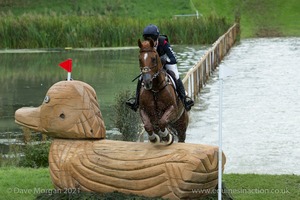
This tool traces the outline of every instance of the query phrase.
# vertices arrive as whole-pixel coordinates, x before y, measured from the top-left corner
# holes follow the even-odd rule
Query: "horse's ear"
[[[151,38],[150,41],[150,45],[152,49],[154,46],[154,42]]]
[[[139,48],[142,48],[142,44],[139,38],[138,40],[138,44]]]

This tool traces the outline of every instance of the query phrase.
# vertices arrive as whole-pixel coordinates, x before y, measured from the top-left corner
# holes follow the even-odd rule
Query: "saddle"
[[[176,79],[168,72],[166,74],[166,80],[168,84],[172,84],[174,88],[174,90],[175,90],[177,95],[178,95],[176,89],[176,81],[175,83]],[[172,71],[170,72],[174,74]]]
[[[174,88],[177,95],[179,95],[177,93],[176,80],[174,72],[170,71],[171,70],[166,70],[166,80],[169,84],[171,82]]]

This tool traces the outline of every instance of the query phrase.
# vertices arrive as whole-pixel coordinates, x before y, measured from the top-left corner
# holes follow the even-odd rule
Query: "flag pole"
[[[68,72],[67,77],[67,81],[70,81],[71,79],[71,72]]]

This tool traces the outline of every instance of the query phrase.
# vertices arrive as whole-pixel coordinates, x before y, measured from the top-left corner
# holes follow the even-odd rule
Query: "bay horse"
[[[154,40],[146,40],[142,42],[138,39],[138,45],[140,49],[139,53],[139,62],[141,73],[143,86],[141,89],[139,99],[139,112],[145,129],[148,134],[150,143],[159,143],[161,140],[168,145],[172,144],[174,140],[174,133],[178,138],[178,142],[185,142],[186,135],[186,131],[189,121],[189,117],[187,111],[186,111],[182,102],[178,96],[173,82],[170,77],[163,68],[160,58],[154,46]]]

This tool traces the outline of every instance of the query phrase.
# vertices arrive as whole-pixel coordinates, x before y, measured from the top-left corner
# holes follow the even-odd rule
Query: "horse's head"
[[[155,41],[151,40],[150,41],[146,40],[142,42],[138,39],[138,45],[140,49],[139,61],[143,79],[144,87],[147,90],[151,90],[153,85],[153,79],[155,79],[159,74],[162,68],[162,66],[160,58],[154,46],[154,42]]]

